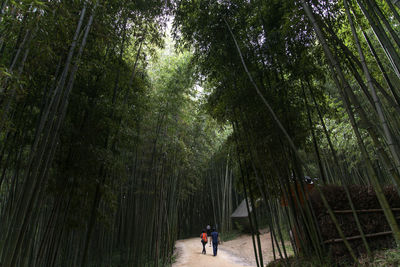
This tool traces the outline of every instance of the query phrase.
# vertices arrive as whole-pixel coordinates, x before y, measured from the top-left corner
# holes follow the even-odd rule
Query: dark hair
[[[214,231],[216,231],[216,228],[214,227],[211,229]]]
[[[203,228],[202,233],[205,233],[207,231],[204,229]]]

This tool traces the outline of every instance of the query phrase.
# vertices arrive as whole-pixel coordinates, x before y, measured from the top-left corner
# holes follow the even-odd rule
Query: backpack
[[[206,243],[207,243],[207,234],[206,233],[202,233],[201,236],[202,241]]]

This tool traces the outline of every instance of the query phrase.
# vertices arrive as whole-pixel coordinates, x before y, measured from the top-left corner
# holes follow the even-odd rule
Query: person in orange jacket
[[[207,234],[205,229],[203,229],[201,235],[200,234],[201,242],[203,246],[202,254],[206,254],[206,250],[205,247],[207,243]]]

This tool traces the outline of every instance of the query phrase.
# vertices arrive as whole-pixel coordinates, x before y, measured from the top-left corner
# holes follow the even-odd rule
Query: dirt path
[[[177,261],[171,266],[176,267],[233,267],[256,266],[253,247],[252,240],[250,235],[243,235],[233,240],[226,242],[218,246],[218,254],[215,258],[212,254],[212,247],[206,246],[207,254],[205,255],[201,255],[202,247],[199,238],[194,238],[176,241],[176,247]],[[265,264],[273,259],[271,244],[269,234],[263,233],[261,236],[263,252],[264,264]]]
[[[240,258],[244,261],[249,263],[249,266],[256,266],[256,262],[254,254],[253,242],[251,236],[252,235],[242,235],[237,238],[233,240],[224,243],[224,249],[228,252]],[[264,265],[273,260],[273,254],[271,241],[270,236],[271,235],[264,230],[261,230],[260,238],[263,255],[263,261]]]
[[[171,266],[176,267],[211,267],[209,266],[218,267],[237,267],[252,266],[245,263],[241,259],[230,254],[223,249],[224,245],[220,245],[218,248],[218,254],[215,258],[212,253],[212,248],[208,244],[206,248],[207,254],[205,255],[201,254],[202,248],[199,237],[177,241],[175,246],[177,251],[177,261]]]

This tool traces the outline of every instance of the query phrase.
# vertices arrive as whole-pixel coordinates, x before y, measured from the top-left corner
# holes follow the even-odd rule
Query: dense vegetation
[[[312,206],[307,201],[301,209],[296,204],[302,192],[291,193],[294,187],[301,189],[305,175],[317,178],[315,187],[341,238],[344,234],[320,187],[329,184],[342,185],[350,207],[354,211],[348,185],[369,185],[373,188],[396,243],[400,245],[400,229],[383,191],[383,185],[393,185],[398,192],[400,187],[400,89],[400,68],[399,9],[389,0],[295,0],[289,1],[267,0],[172,0],[52,1],[28,0],[20,1],[0,0],[0,266],[163,266],[170,263],[175,240],[198,233],[207,224],[219,225],[221,231],[230,231],[233,226],[229,216],[242,199],[255,208],[259,198],[263,203],[277,256],[288,258],[284,243],[290,229],[298,233],[302,249],[291,239],[296,256],[314,256],[321,263],[327,258]],[[253,212],[250,218],[257,264],[263,266],[258,230],[262,220]],[[367,252],[371,251],[361,226],[357,224]],[[175,47],[166,32],[172,22]],[[354,260],[357,256],[348,242],[343,242]],[[280,205],[281,197],[289,199],[287,207]]]
[[[301,211],[295,204],[302,193],[291,194],[295,184],[302,184],[304,175],[318,178],[316,190],[322,193],[318,187],[326,183],[343,184],[348,200],[352,202],[347,186],[353,184],[369,184],[373,186],[397,244],[400,239],[398,225],[382,190],[382,185],[393,184],[398,188],[399,184],[398,109],[398,65],[397,61],[399,49],[398,34],[398,9],[389,1],[237,1],[181,1],[175,17],[176,37],[181,43],[194,48],[194,55],[200,71],[213,91],[208,100],[207,109],[219,121],[229,121],[235,130],[231,136],[237,149],[236,162],[239,166],[244,190],[253,206],[258,197],[268,200],[269,210],[273,215],[269,223],[277,239],[282,239],[281,226],[283,221],[287,231],[291,229],[298,233],[300,241],[292,246],[302,245],[301,255],[316,256],[320,263],[325,260],[326,252],[313,209],[307,202]],[[321,199],[337,228],[338,236],[345,238],[342,230],[323,193]],[[279,203],[280,195],[290,199],[289,209],[282,208]],[[358,230],[364,241],[363,245],[369,251],[368,240],[364,237],[362,225],[358,225]],[[259,266],[264,265],[261,251],[254,245]],[[250,222],[257,238],[257,218],[251,215]],[[288,257],[285,248],[276,243],[280,257]],[[349,243],[343,242],[355,260],[356,255]]]
[[[2,266],[60,266],[117,265],[142,266],[148,264],[163,265],[170,257],[177,234],[177,218],[180,201],[188,197],[199,184],[198,173],[208,154],[212,154],[219,141],[215,125],[201,109],[195,89],[195,77],[189,53],[174,54],[172,49],[160,50],[163,45],[168,8],[163,1],[117,1],[104,3],[83,1],[61,2],[26,1],[21,3],[2,1],[1,48],[2,61],[1,80],[1,131],[1,230]]]

